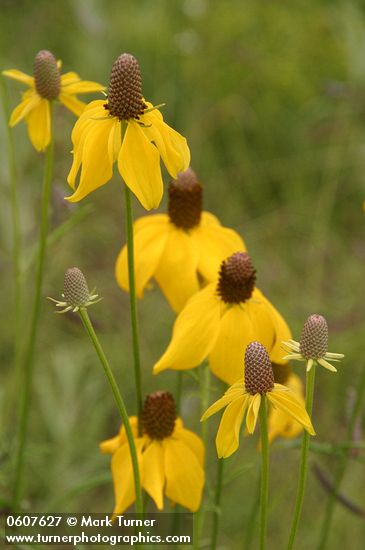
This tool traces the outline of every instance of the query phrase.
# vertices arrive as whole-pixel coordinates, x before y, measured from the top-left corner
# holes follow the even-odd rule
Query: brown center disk
[[[225,303],[240,303],[244,302],[251,297],[253,291],[255,286],[256,276],[256,271],[253,266],[250,256],[246,253],[242,252],[236,252],[226,260],[222,262],[219,273],[219,279],[217,289],[218,294]]]
[[[201,217],[202,207],[202,187],[199,183],[195,173],[190,167],[184,172],[179,173],[176,180],[171,181],[168,192],[169,193],[168,202],[168,212],[170,220],[176,227],[187,230],[199,225]]]
[[[132,118],[138,119],[139,115],[141,115],[147,107],[143,100],[142,93],[142,84],[139,64],[135,57],[129,54],[125,53],[118,57],[112,68],[108,93],[108,100],[105,107],[111,115],[123,120],[128,120]]]
[[[274,380],[273,371],[269,356],[265,347],[258,342],[252,342],[247,346],[244,359],[245,365],[244,378],[246,391],[252,395],[266,393],[270,391],[274,388]]]
[[[166,391],[157,391],[148,395],[147,395],[142,413],[142,425],[143,431],[152,439],[162,440],[172,434],[175,426],[176,416],[176,406],[172,395]]]
[[[56,99],[60,93],[61,79],[59,70],[57,66],[57,62],[53,54],[46,50],[42,50],[37,53],[34,62],[34,81],[36,90],[41,97],[50,100]]]
[[[328,326],[324,317],[318,314],[314,314],[309,316],[303,327],[300,342],[300,352],[305,359],[318,359],[324,356],[328,349]]]

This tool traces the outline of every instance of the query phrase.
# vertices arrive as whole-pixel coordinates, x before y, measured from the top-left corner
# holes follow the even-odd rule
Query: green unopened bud
[[[63,301],[54,300],[53,298],[48,298],[55,302],[57,307],[63,307],[64,309],[58,313],[64,313],[71,310],[76,313],[81,308],[86,308],[93,304],[97,303],[100,299],[94,290],[90,292],[87,282],[81,270],[75,266],[66,271],[64,279],[64,291],[62,295],[64,299]]]
[[[305,359],[318,359],[324,357],[328,349],[328,326],[326,320],[323,316],[316,314],[312,314],[308,318],[303,327],[300,342],[300,352]]]
[[[61,81],[60,71],[57,65],[57,61],[53,54],[46,50],[41,50],[36,55],[34,63],[34,78],[36,90],[41,97],[50,100],[56,99],[60,93]]]

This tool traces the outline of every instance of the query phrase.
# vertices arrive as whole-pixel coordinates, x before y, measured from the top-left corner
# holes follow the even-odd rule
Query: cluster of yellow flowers
[[[92,92],[104,92],[105,87],[95,82],[81,81],[76,73],[59,74],[60,64],[49,51],[41,51],[36,55],[33,78],[17,70],[3,71],[5,75],[30,87],[9,120],[12,127],[25,118],[30,139],[37,151],[44,151],[50,142],[52,129],[51,104],[58,100],[79,117],[72,132],[73,162],[67,179],[74,193],[66,199],[72,202],[79,201],[111,179],[115,161],[121,177],[146,210],[159,207],[163,194],[161,159],[172,179],[168,191],[168,214],[147,215],[134,223],[134,253],[136,292],[140,299],[153,278],[177,315],[169,345],[153,368],[154,375],[168,369],[182,371],[198,367],[205,359],[216,377],[230,386],[222,397],[203,414],[202,421],[226,406],[216,438],[218,456],[226,458],[238,449],[241,425],[245,416],[248,434],[254,432],[262,399],[269,401],[269,441],[278,436],[295,437],[303,428],[314,435],[313,426],[304,406],[303,386],[300,378],[291,371],[288,359],[306,359],[309,370],[315,361],[330,369],[327,359],[339,359],[341,355],[328,353],[326,345],[315,355],[293,340],[287,324],[279,312],[256,285],[256,272],[242,237],[232,229],[222,226],[214,215],[202,209],[203,188],[190,166],[190,152],[185,138],[166,124],[159,109],[143,98],[138,61],[129,54],[122,54],[113,65],[110,82],[105,98],[93,101],[85,106],[75,95]],[[140,418],[130,417],[135,440],[142,486],[161,510],[165,497],[193,511],[200,507],[204,484],[204,444],[198,436],[186,428],[177,413],[172,395],[164,390],[147,395]],[[132,463],[124,425],[119,434],[101,444],[101,452],[112,454],[112,469],[115,493],[115,514],[125,511],[135,500]],[[117,282],[123,290],[129,291],[128,251],[125,245],[117,258],[115,270]],[[81,304],[65,300],[57,303],[66,310],[89,306],[98,296],[87,291]],[[284,358],[283,341],[291,353]],[[312,318],[308,330],[314,327]]]

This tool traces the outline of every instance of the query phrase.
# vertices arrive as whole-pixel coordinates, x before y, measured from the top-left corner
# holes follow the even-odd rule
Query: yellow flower
[[[189,298],[198,291],[203,283],[214,281],[221,261],[237,250],[247,250],[241,238],[235,231],[221,226],[217,218],[208,212],[202,212],[202,189],[193,170],[190,168],[186,171],[178,174],[177,179],[170,183],[169,191],[168,214],[160,214],[143,217],[136,221],[134,227],[136,291],[139,298],[143,298],[143,292],[152,277],[155,279],[174,311],[180,312]],[[129,291],[127,247],[125,245],[118,256],[116,267],[116,278],[121,288]]]
[[[50,102],[57,99],[78,117],[86,105],[75,96],[79,94],[102,91],[105,87],[95,82],[81,80],[77,73],[71,72],[61,75],[59,70],[61,62],[57,62],[52,53],[43,49],[36,55],[34,65],[34,78],[16,69],[2,71],[3,75],[27,85],[30,89],[24,93],[22,102],[13,110],[9,123],[11,128],[24,119],[27,125],[29,138],[37,151],[44,151],[50,142],[51,138],[51,121]]]
[[[255,272],[250,258],[245,252],[237,252],[223,262],[215,282],[210,284],[190,298],[174,324],[172,339],[166,351],[154,367],[155,374],[166,369],[184,370],[194,368],[208,357],[210,368],[215,375],[226,383],[231,384],[240,378],[246,346],[253,340],[260,340],[269,351],[272,362],[283,363],[280,345],[284,335],[289,335],[290,331],[280,314],[255,285]]]
[[[268,422],[268,432],[270,444],[276,437],[288,438],[288,439],[297,437],[302,431],[302,425],[284,411],[278,408],[270,407]],[[299,402],[305,407],[304,392],[303,384],[300,378],[292,372],[288,365],[279,365],[273,364],[274,381],[279,383],[289,388],[296,396]]]
[[[284,361],[292,359],[307,362],[307,371],[309,372],[313,365],[317,363],[327,369],[333,372],[337,372],[337,370],[328,360],[337,362],[344,357],[344,354],[328,352],[328,326],[324,317],[317,314],[311,314],[308,318],[303,327],[300,342],[297,342],[291,339],[283,342],[283,346],[288,349],[291,353],[284,357]]]
[[[246,426],[250,435],[254,432],[262,399],[267,398],[271,405],[289,415],[302,425],[311,435],[315,435],[311,421],[305,408],[294,392],[287,387],[280,384],[274,383],[273,371],[267,351],[259,342],[251,342],[245,351],[245,366],[244,377],[230,387],[221,398],[208,408],[201,419],[203,421],[224,407],[227,407],[222,416],[216,438],[216,447],[219,458],[227,458],[235,452],[239,445],[240,429],[246,413]]]
[[[76,192],[66,199],[75,203],[109,181],[112,176],[113,164],[117,161],[120,174],[127,185],[147,210],[158,207],[163,194],[163,185],[160,164],[160,156],[171,176],[175,178],[180,171],[186,170],[190,162],[190,152],[185,139],[165,123],[159,110],[150,103],[144,101],[142,95],[140,70],[137,60],[129,54],[122,54],[113,65],[107,99],[94,101],[89,104],[75,125],[72,135],[74,159],[67,181]],[[81,167],[81,172],[79,184],[76,190],[76,178]]]
[[[159,391],[147,396],[142,415],[143,434],[138,437],[138,425],[136,416],[130,418],[135,440],[142,486],[153,500],[160,511],[164,507],[164,493],[173,503],[177,503],[194,512],[200,507],[205,478],[204,469],[204,445],[200,438],[194,433],[184,427],[180,418],[176,418],[176,412],[173,397],[167,392]],[[131,459],[124,427],[122,426],[119,435],[100,444],[102,453],[112,453],[112,462],[111,466],[114,485],[115,499],[114,514],[119,514],[125,511],[135,500],[135,491]]]

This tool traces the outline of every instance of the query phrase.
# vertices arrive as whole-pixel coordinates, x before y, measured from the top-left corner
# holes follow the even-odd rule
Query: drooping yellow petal
[[[244,356],[245,350],[248,344],[256,339],[248,316],[246,312],[245,304],[235,304],[230,306],[226,306],[226,310],[221,320],[219,332],[218,336],[209,356],[209,366],[213,373],[219,378],[228,384],[232,384],[242,377],[244,370]]]
[[[198,459],[198,460],[202,467],[204,465],[205,451],[203,442],[199,436],[193,432],[183,427],[175,427],[174,434],[173,432],[173,437],[181,440],[185,442],[188,447],[193,451]]]
[[[80,78],[78,74],[72,71],[71,71],[61,75],[61,86],[67,86],[72,83],[79,82],[80,80]]]
[[[164,122],[161,113],[157,114],[157,109],[141,116],[141,122],[145,124],[144,131],[149,140],[154,142],[169,173],[175,179],[178,173],[184,171],[189,167],[190,161],[190,151],[185,138]]]
[[[58,97],[58,98],[63,104],[67,108],[73,113],[77,116],[80,116],[83,111],[84,111],[86,104],[78,99],[74,96],[67,94],[61,92]]]
[[[163,193],[163,185],[160,166],[160,156],[156,147],[150,142],[137,122],[129,121],[118,158],[118,168],[120,173],[126,184],[136,196],[146,210],[158,207],[160,203]]]
[[[258,289],[254,289],[251,299],[246,302],[246,311],[251,323],[254,340],[259,342],[270,352],[274,344],[276,335],[275,330],[275,323],[271,311],[267,306],[266,302],[262,301],[258,294]]]
[[[73,95],[89,93],[103,91],[106,89],[105,86],[93,81],[86,81],[79,78],[72,81],[68,78],[64,78],[65,75],[61,75],[61,89],[62,93],[69,95]]]
[[[271,314],[274,323],[275,331],[275,338],[272,347],[268,350],[271,361],[278,364],[282,364],[286,362],[284,359],[285,354],[282,347],[282,342],[290,340],[292,336],[291,332],[287,324],[282,316],[272,304],[261,292],[256,289],[260,295],[262,300],[265,302]]]
[[[105,110],[103,106],[104,101],[96,100],[86,106],[80,117],[75,124],[71,135],[73,146],[73,161],[67,180],[72,189],[76,189],[76,180],[81,164],[83,161],[84,146],[86,138],[88,137],[89,131],[93,131],[94,125],[100,122],[105,122]],[[120,130],[120,125],[116,123],[119,128]],[[109,149],[109,143],[108,145],[108,151]]]
[[[236,451],[239,445],[240,430],[243,419],[249,400],[247,393],[239,397],[230,403],[229,403],[222,416],[216,438],[216,443],[217,453],[219,458],[227,458]]]
[[[279,384],[275,384],[274,390],[266,394],[270,402],[291,416],[301,424],[311,435],[315,435],[314,429],[308,414],[303,405],[294,393],[289,389]]]
[[[197,266],[199,257],[197,248],[194,240],[184,231],[176,228],[170,223],[170,228],[163,252],[155,271],[155,278],[173,310],[176,312],[180,312],[190,297],[200,289],[197,273]]]
[[[154,275],[164,250],[168,236],[170,226],[169,225],[167,216],[164,216],[164,220],[162,224],[160,216],[156,221],[154,216],[148,216],[149,223],[143,225],[138,231],[138,226],[134,225],[134,251],[136,292],[138,297],[142,299],[144,290],[149,281]],[[128,261],[127,246],[124,246],[118,256],[115,271],[117,281],[120,287],[129,292]]]
[[[240,388],[236,388],[232,390],[231,388],[219,399],[210,406],[204,413],[201,418],[201,421],[204,421],[211,416],[233,401],[234,401],[240,397],[244,394],[244,388],[243,383]]]
[[[117,122],[113,119],[106,119],[102,120],[93,120],[91,125],[87,127],[86,133],[82,147],[81,170],[80,182],[75,192],[72,196],[66,198],[71,202],[76,202],[82,199],[89,194],[109,181],[112,176],[113,159],[110,158],[108,147],[108,142],[110,133]],[[76,149],[74,161],[76,164],[80,161],[77,150]],[[72,179],[74,172],[72,167],[68,179]]]
[[[13,127],[29,114],[29,112],[37,106],[42,100],[40,96],[33,90],[30,90],[23,94],[23,100],[12,112],[9,122],[10,127]]]
[[[31,141],[36,150],[40,152],[45,150],[51,139],[51,118],[49,101],[45,99],[41,99],[38,103],[26,116],[26,121],[28,129],[28,133]]]
[[[261,402],[261,394],[257,394],[249,397],[249,404],[247,412],[246,423],[247,429],[250,434],[254,432],[256,425],[259,411]]]
[[[220,266],[223,260],[239,250],[245,251],[246,248],[241,238],[236,232],[231,229],[209,223],[201,223],[201,225],[192,231],[192,235],[197,244],[199,252],[199,257],[198,270],[205,280],[209,282],[213,282],[217,279]],[[203,221],[205,212],[203,212]]]
[[[10,69],[12,70],[6,70],[2,71],[3,75],[20,82],[34,88],[34,78],[21,71],[14,69]]]
[[[100,443],[99,446],[100,451],[104,454],[112,454],[120,447],[121,443],[121,438],[119,434],[118,435],[111,438]]]
[[[184,370],[196,367],[206,358],[214,345],[219,331],[221,308],[221,302],[215,294],[215,284],[212,284],[196,294],[188,301],[185,307],[179,315],[174,325],[172,339],[167,349],[161,358],[155,365],[153,371],[155,374],[169,368],[177,370]]]
[[[112,456],[111,467],[114,487],[115,499],[115,505],[113,514],[119,514],[124,512],[135,500],[135,489],[132,464],[130,454],[128,443],[123,443]],[[135,440],[137,455],[141,477],[143,478],[143,472],[141,468],[141,455],[144,442],[143,437]]]
[[[162,442],[156,440],[151,443],[144,452],[142,456],[143,487],[154,501],[159,510],[163,510],[163,491],[165,478],[164,471],[164,450]]]
[[[184,441],[171,437],[164,440],[165,454],[166,496],[174,502],[180,504],[193,512],[197,511],[201,502],[202,492],[205,480],[204,471],[196,455]]]
[[[114,437],[104,441],[100,443],[99,447],[101,452],[111,454],[115,452],[119,446],[127,441],[126,433],[124,424],[122,424],[118,435]],[[138,438],[138,420],[136,416],[131,416],[133,417],[129,417],[129,421],[134,438]]]

